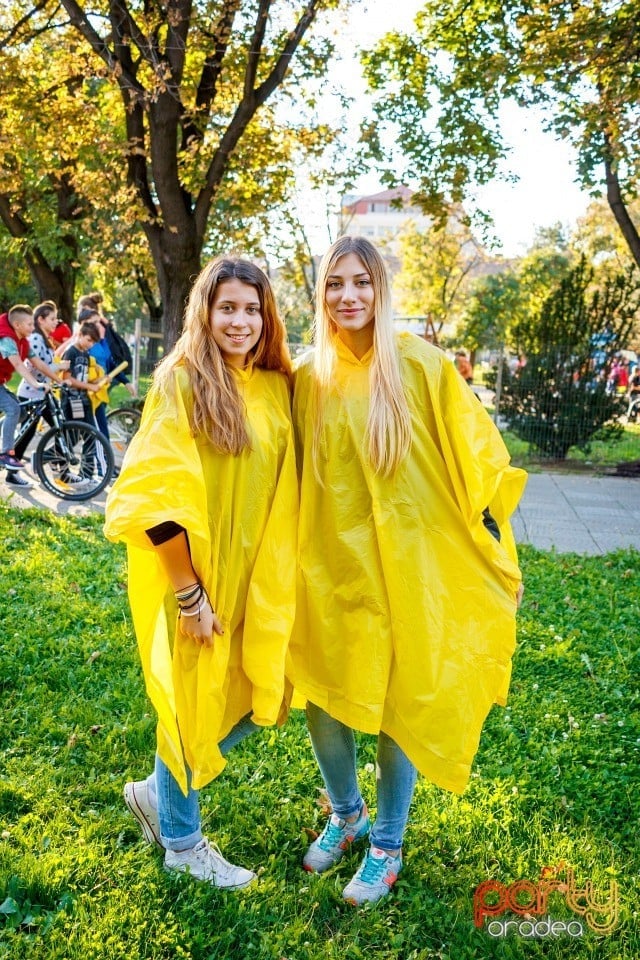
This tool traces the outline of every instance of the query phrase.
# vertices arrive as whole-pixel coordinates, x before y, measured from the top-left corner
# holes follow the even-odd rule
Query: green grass
[[[231,860],[261,870],[259,883],[245,892],[227,893],[163,872],[160,855],[145,846],[120,797],[124,780],[147,773],[154,751],[154,719],[144,693],[127,610],[123,551],[102,540],[100,517],[67,518],[36,511],[17,511],[0,504],[3,639],[0,648],[0,958],[58,960],[227,960],[349,960],[366,957],[412,960],[490,958],[591,958],[601,960],[636,960],[640,957],[638,813],[640,722],[638,651],[640,553],[625,550],[599,559],[520,551],[527,584],[509,708],[491,711],[470,784],[464,796],[449,795],[420,779],[406,839],[406,866],[393,894],[377,907],[357,910],[343,903],[339,892],[359,862],[360,849],[325,877],[309,876],[299,869],[308,827],[318,827],[323,816],[316,802],[320,781],[299,713],[279,731],[266,731],[238,747],[223,775],[202,793],[205,828]],[[620,921],[609,935],[533,940],[513,935],[500,941],[473,927],[473,891],[485,879],[536,881],[543,867],[563,860],[573,868],[580,884],[590,879],[599,893],[615,878],[620,886]],[[373,739],[363,737],[359,761],[366,798],[374,805]],[[549,912],[555,920],[575,918],[560,895],[552,894]]]
[[[554,461],[550,464],[548,460],[541,459],[536,453],[535,449],[508,430],[501,434],[515,464],[529,469],[547,469],[551,466],[561,467],[566,470],[591,468],[596,472],[600,469],[612,467],[619,463],[625,463],[640,459],[640,424],[625,425],[623,437],[617,442],[595,440],[591,443],[590,450],[586,453],[576,447],[570,448],[566,461]]]

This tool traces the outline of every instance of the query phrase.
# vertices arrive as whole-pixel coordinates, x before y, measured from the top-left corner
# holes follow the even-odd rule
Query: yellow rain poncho
[[[359,361],[338,338],[336,366],[326,403],[317,467],[323,486],[314,475],[312,448],[314,418],[311,355],[303,358],[295,375],[294,427],[302,456],[301,507],[297,612],[287,671],[298,693],[353,729],[375,734],[382,730],[395,741],[424,775],[440,786],[460,793],[466,785],[484,721],[493,702],[505,703],[515,642],[516,593],[521,579],[509,519],[525,486],[525,472],[510,467],[507,450],[485,410],[443,353],[412,334],[402,334],[398,340],[403,381],[412,420],[413,440],[410,454],[390,479],[374,474],[364,452],[372,349]],[[487,506],[500,527],[499,543],[484,526],[482,513]]]
[[[192,785],[199,789],[220,773],[225,764],[217,744],[246,713],[259,725],[271,725],[284,718],[284,664],[295,608],[295,557],[298,495],[288,384],[284,375],[256,368],[236,372],[238,389],[245,403],[251,448],[236,456],[218,453],[207,441],[191,436],[187,411],[191,402],[187,374],[179,369],[174,400],[152,389],[146,401],[141,426],[130,445],[122,470],[107,501],[105,531],[107,538],[126,542],[128,550],[130,603],[148,694],[158,714],[158,752],[185,792],[187,782],[183,755],[192,772]],[[223,636],[215,635],[213,647],[202,647],[176,629],[177,613],[172,590],[145,530],[171,519],[187,530],[194,569],[206,588],[225,631]]]

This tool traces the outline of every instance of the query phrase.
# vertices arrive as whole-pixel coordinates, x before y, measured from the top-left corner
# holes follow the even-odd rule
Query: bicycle
[[[640,393],[634,392],[628,396],[628,406],[626,411],[620,419],[623,423],[627,424],[636,422],[640,413]]]
[[[107,420],[109,429],[110,441],[114,456],[116,470],[120,469],[125,454],[131,440],[140,425],[141,415],[141,409],[127,406],[112,409],[107,412]]]
[[[20,401],[21,418],[15,441],[17,445],[31,427],[37,424],[47,410],[53,425],[38,440],[32,455],[32,466],[40,481],[47,491],[62,499],[74,501],[88,500],[101,492],[111,481],[114,471],[114,455],[107,439],[91,425],[81,420],[66,419],[60,398],[50,389],[40,398]]]

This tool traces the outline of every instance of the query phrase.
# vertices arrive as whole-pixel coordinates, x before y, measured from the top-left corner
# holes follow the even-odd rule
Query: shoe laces
[[[228,876],[234,868],[223,856],[217,845],[204,837],[194,848],[194,853],[196,857],[204,863],[208,862],[215,873],[226,876]]]
[[[329,851],[334,847],[341,842],[346,832],[345,827],[353,824],[345,824],[344,820],[340,820],[337,824],[330,820],[318,841],[318,846],[324,850]],[[342,822],[343,826],[339,826]]]
[[[318,844],[325,852],[330,852],[335,846],[340,844],[348,833],[350,828],[355,832],[357,821],[350,823],[339,819],[337,823],[332,819],[330,819],[322,835],[319,839]]]
[[[374,856],[369,850],[359,872],[359,880],[364,883],[372,885],[377,883],[387,868],[388,855],[379,858]]]

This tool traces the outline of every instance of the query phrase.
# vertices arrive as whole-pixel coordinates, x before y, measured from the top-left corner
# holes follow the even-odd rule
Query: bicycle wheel
[[[88,424],[81,421],[65,421],[60,426],[50,429],[39,442],[33,456],[33,466],[42,484],[49,492],[62,499],[76,501],[88,500],[102,491],[112,479],[114,467],[114,458],[110,445],[104,436]]]
[[[138,429],[141,417],[141,411],[134,408],[122,407],[107,411],[107,418],[111,445],[113,450],[116,469],[121,467],[123,458],[131,439]]]

